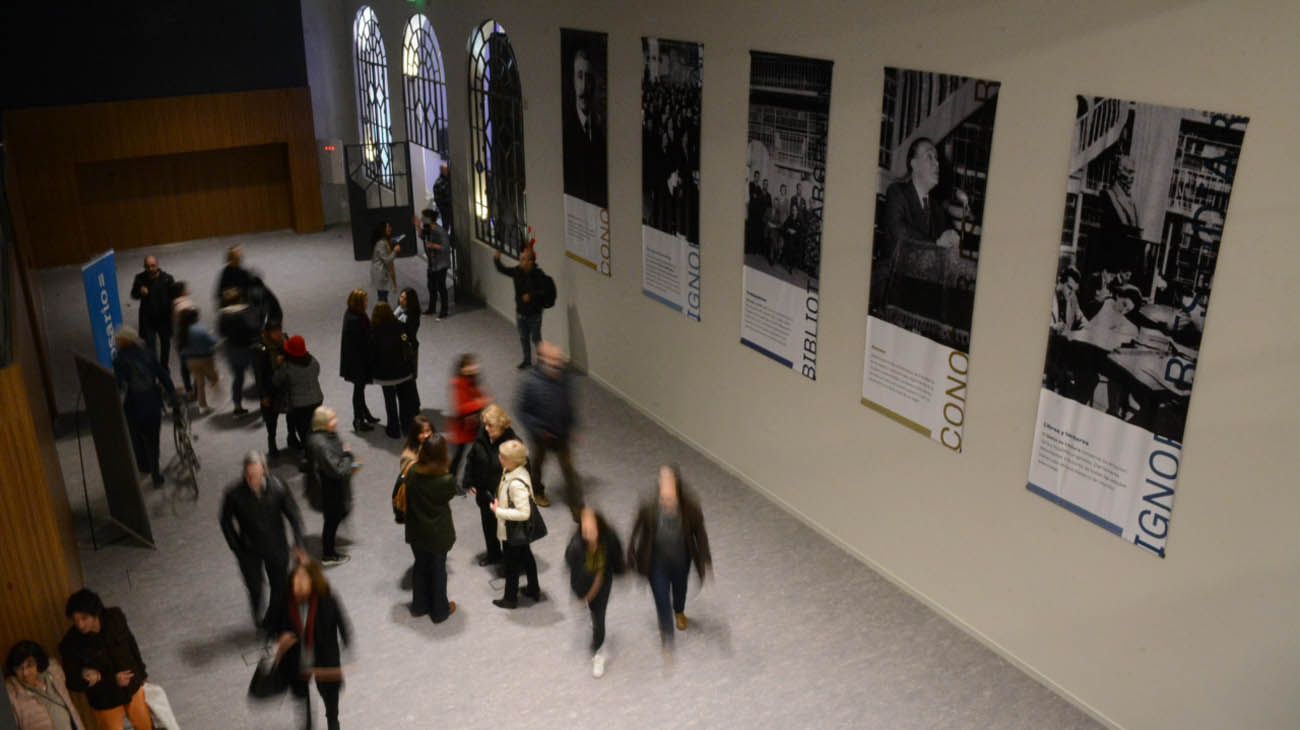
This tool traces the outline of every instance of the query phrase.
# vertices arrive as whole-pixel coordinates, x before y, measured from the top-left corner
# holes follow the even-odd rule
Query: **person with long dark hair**
[[[354,455],[337,435],[338,419],[334,410],[326,406],[315,408],[312,420],[312,432],[306,440],[307,479],[314,480],[314,487],[319,491],[324,519],[322,534],[322,564],[328,568],[349,561],[349,556],[339,553],[336,546],[337,529],[352,509],[352,475],[357,467]]]
[[[49,657],[39,644],[30,640],[20,640],[10,649],[3,669],[5,685],[18,730],[84,730],[84,724],[69,694],[64,673],[58,661]]]
[[[385,432],[391,438],[399,438],[408,431],[418,408],[418,392],[414,381],[415,359],[415,350],[388,304],[381,302],[374,307],[371,319],[370,371],[374,381],[382,387],[387,418]]]
[[[398,301],[398,306],[394,311],[394,315],[402,326],[404,332],[417,351],[419,346],[418,335],[422,315],[418,293],[414,288],[406,287],[399,292]]]
[[[148,676],[138,645],[120,608],[106,607],[96,593],[84,588],[73,593],[66,603],[65,614],[72,624],[59,644],[59,652],[66,672],[67,688],[71,691],[85,693],[99,727],[108,730],[122,730],[128,716],[135,730],[152,730],[153,725],[143,688]]]
[[[483,390],[479,381],[481,369],[478,357],[470,352],[457,357],[450,388],[452,409],[448,417],[446,430],[449,442],[456,446],[450,469],[454,478],[457,474],[462,460],[477,436],[481,411],[493,401]]]
[[[428,615],[434,623],[441,623],[456,611],[456,604],[447,600],[447,554],[455,542],[456,535],[449,502],[457,493],[455,482],[448,470],[447,443],[441,435],[433,434],[421,444],[417,461],[405,472],[407,506],[405,522],[405,536],[414,556],[412,616]]]
[[[372,430],[373,424],[380,422],[369,410],[365,400],[365,386],[371,383],[368,354],[371,323],[367,311],[367,292],[363,289],[354,289],[348,297],[343,321],[340,351],[340,376],[352,385],[353,430],[360,432]]]
[[[388,292],[397,288],[394,260],[401,251],[401,245],[395,243],[391,240],[393,231],[391,224],[381,221],[377,226],[373,238],[370,278],[372,286],[376,289],[378,302],[388,302]]]
[[[277,388],[274,382],[274,373],[283,356],[284,334],[280,322],[269,320],[264,326],[260,338],[250,347],[255,377],[258,386],[260,413],[267,436],[267,455],[273,458],[278,456],[277,436],[278,424],[281,413],[288,413],[287,394],[284,388]]]
[[[575,596],[582,600],[590,611],[592,622],[592,677],[601,678],[605,671],[605,657],[601,650],[605,639],[605,617],[615,575],[624,571],[622,546],[617,535],[602,515],[589,505],[584,505],[579,512],[579,525],[566,549],[565,557],[570,573],[571,588]]]
[[[502,443],[498,450],[503,474],[497,489],[497,498],[489,505],[498,521],[497,536],[504,545],[503,555],[506,569],[505,591],[502,598],[494,600],[493,604],[504,609],[518,608],[519,578],[521,571],[526,574],[529,583],[521,592],[535,602],[541,600],[536,563],[526,531],[508,528],[508,523],[527,523],[531,515],[533,496],[528,470],[528,449],[521,441],[513,440]]]
[[[138,469],[150,474],[155,486],[163,484],[163,476],[160,470],[160,435],[164,396],[170,401],[176,402],[176,394],[169,375],[156,358],[130,327],[121,327],[115,335],[116,353],[113,363],[114,373],[123,398],[123,408]]]
[[[519,439],[512,428],[511,418],[500,406],[493,404],[486,407],[482,414],[482,426],[470,450],[466,465],[463,484],[474,497],[480,511],[481,525],[487,550],[477,558],[478,565],[486,567],[500,563],[503,557],[501,541],[497,533],[497,520],[490,506],[497,495],[497,488],[502,478],[502,467],[498,450],[503,443]]]
[[[628,561],[643,576],[649,580],[655,603],[662,643],[665,649],[670,649],[673,642],[674,622],[677,630],[686,630],[689,622],[685,613],[685,605],[690,568],[693,563],[702,581],[711,567],[711,556],[702,513],[697,499],[683,486],[678,469],[674,466],[664,465],[659,470],[657,491],[640,505],[628,545]]]
[[[338,709],[343,680],[341,644],[344,648],[351,642],[351,627],[342,604],[332,590],[320,566],[305,555],[300,556],[288,580],[287,598],[277,606],[267,636],[276,642],[275,661],[288,678],[291,692],[302,700],[303,726],[309,730],[312,726],[312,718],[309,685],[313,679],[324,706],[328,730],[339,730]]]

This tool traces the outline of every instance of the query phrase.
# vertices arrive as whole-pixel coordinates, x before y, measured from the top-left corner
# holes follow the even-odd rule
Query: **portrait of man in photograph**
[[[605,126],[604,67],[604,53],[597,54],[594,45],[589,43],[572,43],[565,54],[566,62],[563,128],[564,190],[566,194],[602,208],[608,207],[607,172],[607,147]]]

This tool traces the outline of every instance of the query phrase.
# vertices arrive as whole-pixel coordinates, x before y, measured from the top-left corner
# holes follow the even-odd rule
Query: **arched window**
[[[472,182],[474,231],[478,238],[493,247],[516,257],[525,241],[526,225],[522,91],[515,57],[504,29],[494,21],[488,19],[474,31],[469,44],[468,96],[473,174]]]
[[[392,137],[386,55],[377,17],[369,6],[362,6],[357,13],[354,25],[354,54],[358,100],[359,127],[366,171],[370,178],[390,185],[393,178],[391,151]]]
[[[403,57],[404,102],[408,138],[412,142],[434,151],[445,158],[448,153],[447,125],[448,121],[446,86],[441,53],[433,27],[426,16],[417,13],[410,18],[405,31]]]

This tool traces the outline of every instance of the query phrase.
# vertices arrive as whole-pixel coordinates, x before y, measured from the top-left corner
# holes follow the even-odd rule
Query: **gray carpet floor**
[[[449,557],[449,595],[460,609],[441,626],[408,616],[409,592],[400,585],[412,558],[387,504],[400,445],[377,432],[343,435],[366,464],[355,480],[356,507],[340,533],[352,561],[327,572],[355,627],[340,718],[346,728],[972,728],[1095,728],[1099,724],[587,378],[578,378],[580,429],[574,456],[591,498],[626,538],[637,500],[653,488],[657,465],[674,461],[701,498],[715,558],[715,573],[702,586],[692,575],[687,612],[692,619],[670,663],[661,655],[649,589],[631,574],[617,580],[609,608],[606,677],[591,678],[588,612],[570,595],[561,554],[574,526],[559,506],[547,510],[552,535],[535,545],[546,601],[512,612],[492,606],[504,583],[473,562],[483,544],[472,499],[453,501],[458,540]],[[212,399],[217,412],[195,422],[201,486],[197,499],[170,484],[159,490],[143,485],[157,543],[156,551],[120,541],[92,550],[88,525],[95,523],[102,539],[107,513],[92,442],[83,422],[81,444],[90,515],[84,506],[82,468],[75,434],[59,438],[59,451],[77,523],[87,584],[127,613],[154,681],[162,685],[186,730],[293,727],[293,700],[250,706],[244,694],[262,643],[251,627],[243,585],[217,524],[221,492],[238,474],[242,453],[266,443],[258,417],[233,418],[225,370],[222,394]],[[262,272],[286,309],[286,331],[305,335],[310,350],[321,360],[325,399],[350,423],[350,387],[337,376],[339,333],[347,292],[367,282],[368,262],[352,262],[346,229],[305,236],[280,233],[242,237],[248,266]],[[491,310],[462,305],[445,321],[423,320],[418,383],[425,410],[441,424],[452,360],[462,351],[480,353],[487,389],[509,409],[517,386],[518,342],[511,322]],[[71,351],[92,352],[78,268],[41,272],[60,410],[71,412],[78,401]],[[164,269],[187,281],[211,322],[213,289],[228,238],[154,248]],[[143,251],[121,256],[119,277],[127,323],[137,320],[126,294]],[[400,282],[423,291],[422,261],[399,260]],[[303,505],[307,531],[318,548],[321,516]],[[274,468],[301,496],[301,476],[283,461]],[[369,407],[382,414],[382,397],[371,387]],[[168,424],[164,423],[163,460],[172,456]],[[550,463],[547,481],[560,484],[557,465]]]

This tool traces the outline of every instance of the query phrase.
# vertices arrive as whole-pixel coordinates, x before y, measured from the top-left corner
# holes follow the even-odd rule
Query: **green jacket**
[[[454,478],[448,474],[437,476],[420,473],[418,464],[407,471],[407,509],[405,521],[406,541],[415,548],[423,551],[444,553],[449,551],[455,542],[455,530],[449,502],[458,492]]]

